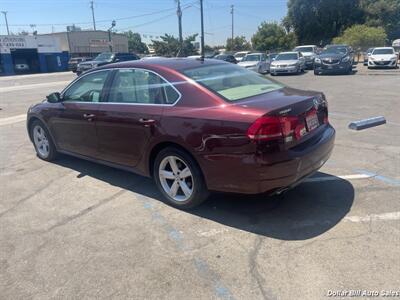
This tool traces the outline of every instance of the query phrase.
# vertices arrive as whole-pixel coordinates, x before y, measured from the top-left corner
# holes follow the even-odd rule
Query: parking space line
[[[372,214],[361,217],[359,216],[348,216],[344,217],[344,220],[349,222],[360,223],[368,222],[373,221],[389,221],[400,220],[400,211],[398,212],[393,212],[378,214]]]
[[[400,186],[400,180],[393,178],[391,178],[374,173],[367,170],[356,170],[358,171],[365,175],[373,177],[373,178],[381,181],[391,185]]]
[[[50,87],[62,85],[66,85],[70,83],[72,81],[70,80],[66,81],[60,81],[41,83],[32,84],[22,85],[17,85],[6,87],[0,87],[0,93],[3,92],[16,91],[23,90],[32,89],[40,87]]]
[[[5,118],[0,118],[0,126],[13,124],[16,123],[21,122],[26,120],[26,114],[21,114],[16,116]]]
[[[348,180],[361,179],[366,179],[374,177],[373,175],[363,174],[349,174],[351,175],[347,175],[335,176],[333,175],[331,176],[313,177],[305,179],[304,182],[315,182],[332,181],[342,179]]]

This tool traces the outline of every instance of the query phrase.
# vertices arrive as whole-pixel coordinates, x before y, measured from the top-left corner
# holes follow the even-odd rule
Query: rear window
[[[235,101],[262,94],[277,90],[283,87],[283,85],[268,79],[257,73],[235,65],[211,65],[184,70],[183,73],[190,78],[223,97],[228,101]]]
[[[281,53],[283,54],[279,54],[276,58],[276,60],[297,60],[298,58],[298,54],[296,53]]]
[[[295,51],[302,52],[313,52],[314,48],[313,50],[313,47],[297,47],[293,50]]]

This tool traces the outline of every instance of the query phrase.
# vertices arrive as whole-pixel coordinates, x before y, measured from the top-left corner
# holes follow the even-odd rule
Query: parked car
[[[233,55],[227,54],[220,54],[213,57],[215,59],[221,60],[232,63],[236,64],[237,62],[237,61]]]
[[[325,73],[330,73],[328,74],[336,73],[352,74],[353,56],[352,50],[350,47],[341,45],[329,45],[315,58],[314,63],[314,74],[317,75]]]
[[[284,73],[288,74],[289,73],[300,73],[304,72],[305,68],[305,60],[303,56],[300,52],[282,52],[277,55],[272,63],[271,62],[270,71],[271,75],[275,75]]]
[[[206,199],[209,191],[234,192],[248,194],[264,193],[279,194],[294,186],[316,171],[327,161],[333,148],[335,131],[329,123],[326,98],[322,93],[290,88],[239,66],[216,60],[177,59],[173,58],[147,61],[134,61],[104,66],[87,72],[78,77],[60,93],[51,93],[46,100],[30,107],[27,116],[27,127],[29,135],[39,158],[48,161],[55,159],[58,152],[127,170],[153,178],[162,195],[171,205],[186,209],[194,207]]]
[[[397,68],[397,62],[398,58],[393,47],[376,47],[378,48],[374,48],[374,49],[369,57],[368,62],[368,68]]]
[[[70,58],[68,62],[68,70],[72,71],[72,72],[76,73],[77,71],[78,64],[82,62],[91,60],[91,58],[89,57],[73,57],[75,58]]]
[[[17,73],[24,73],[29,72],[30,68],[26,60],[24,59],[15,59],[14,67],[14,71]]]
[[[240,52],[236,52],[234,55],[234,56],[237,61],[238,62],[242,61],[242,60],[246,55],[250,53],[250,51],[238,51]]]
[[[314,61],[315,58],[318,54],[318,47],[315,45],[305,45],[303,46],[297,46],[293,51],[302,53],[303,57],[304,57],[305,61],[306,68],[311,69],[313,69]]]
[[[116,62],[128,61],[133,60],[138,60],[141,58],[135,54],[127,53],[117,53],[105,52],[100,54],[96,57],[96,58],[92,60],[79,63],[77,69],[76,73],[79,75],[93,68]]]
[[[363,51],[363,65],[366,66],[368,65],[368,61],[369,57],[374,49],[375,48],[371,48],[367,49],[364,53]]]
[[[250,70],[263,74],[268,73],[270,68],[270,63],[271,62],[267,61],[267,57],[266,54],[262,53],[249,53],[243,58],[241,62],[238,63],[238,65],[247,69]]]

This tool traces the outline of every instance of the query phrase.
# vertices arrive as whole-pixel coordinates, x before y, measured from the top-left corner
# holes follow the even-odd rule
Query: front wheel
[[[190,209],[200,204],[207,199],[209,194],[200,169],[192,157],[184,151],[173,147],[169,147],[162,150],[156,157],[153,169],[153,176],[157,186],[160,191],[166,199],[171,205],[181,209]]]
[[[42,122],[37,120],[32,123],[30,128],[30,132],[33,143],[38,157],[46,161],[51,161],[56,158],[57,152],[54,144],[52,140],[50,135],[45,127]]]

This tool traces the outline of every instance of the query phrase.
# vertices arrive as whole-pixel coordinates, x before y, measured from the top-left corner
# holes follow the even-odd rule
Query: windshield
[[[244,57],[242,61],[260,61],[261,59],[261,55],[248,55]]]
[[[237,53],[233,56],[236,58],[241,58],[245,56],[247,54],[245,53]]]
[[[284,54],[279,54],[276,58],[275,60],[296,60],[298,59],[298,55],[295,53],[282,53]]]
[[[395,53],[393,51],[393,49],[375,49],[373,52],[374,55],[385,54],[391,54]]]
[[[322,54],[345,54],[347,53],[347,49],[345,48],[326,48],[328,49],[324,49],[321,53]]]
[[[294,51],[303,52],[313,52],[313,47],[296,47],[294,50]]]
[[[199,67],[183,71],[184,74],[197,82],[203,85],[212,91],[222,96],[229,101],[235,101],[254,96],[277,90],[283,87],[283,85],[272,81],[264,77],[257,73],[235,65],[216,65]]]
[[[94,60],[95,61],[108,61],[112,59],[113,55],[112,53],[102,53],[98,55]]]

